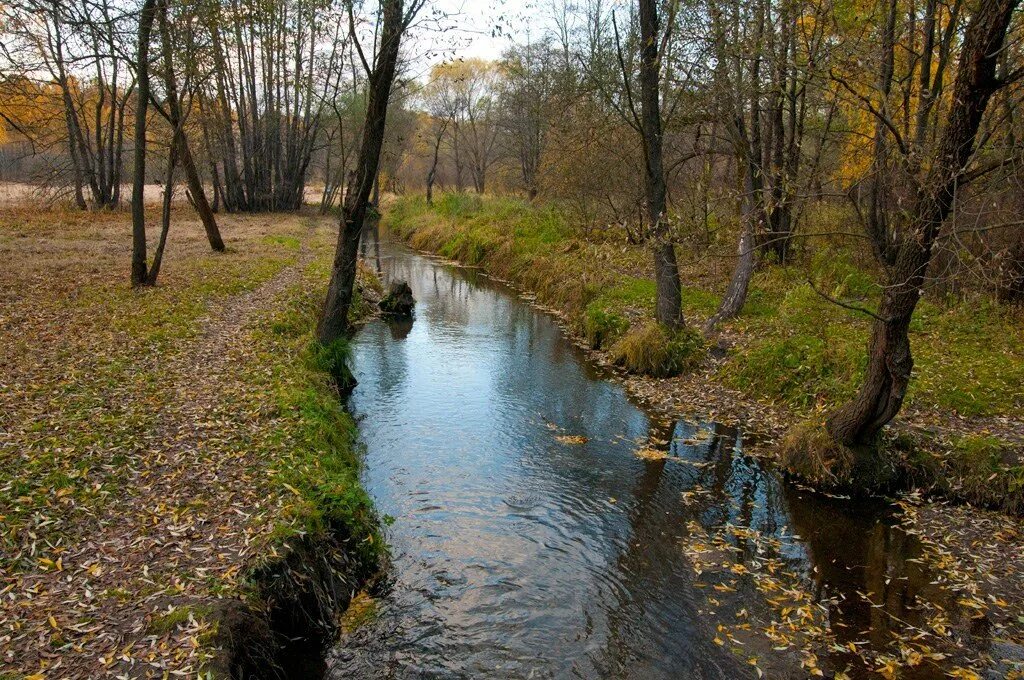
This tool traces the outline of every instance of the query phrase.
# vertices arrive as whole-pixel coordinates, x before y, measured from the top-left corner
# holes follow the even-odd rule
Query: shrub
[[[590,347],[596,349],[612,344],[629,328],[629,321],[621,316],[605,309],[594,302],[587,306],[584,318],[584,334]]]

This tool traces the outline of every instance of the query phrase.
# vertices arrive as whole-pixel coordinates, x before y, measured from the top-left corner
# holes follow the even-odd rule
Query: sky
[[[453,59],[479,58],[491,60],[497,59],[511,43],[512,39],[523,40],[528,33],[540,34],[552,0],[432,0],[422,12],[417,39],[417,50],[432,64]],[[443,13],[446,17],[442,24],[446,30],[438,30],[438,23],[429,18],[432,11]]]

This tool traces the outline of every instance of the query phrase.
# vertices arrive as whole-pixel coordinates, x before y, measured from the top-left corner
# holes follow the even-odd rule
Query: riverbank
[[[333,249],[333,219],[294,215],[221,215],[228,253],[209,253],[201,227],[188,209],[176,214],[159,286],[131,291],[125,276],[130,246],[128,213],[6,210],[0,225],[2,312],[0,355],[4,382],[0,407],[0,676],[35,678],[160,677],[167,673],[195,675],[203,668],[223,675],[233,666],[266,662],[281,644],[277,633],[330,635],[339,608],[376,571],[384,550],[370,502],[359,483],[355,424],[343,410],[324,370],[325,356],[310,349],[311,332]]]

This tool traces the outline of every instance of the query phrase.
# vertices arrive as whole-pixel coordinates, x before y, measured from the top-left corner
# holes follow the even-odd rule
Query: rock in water
[[[415,303],[410,286],[406,281],[396,281],[391,283],[387,295],[377,304],[385,315],[395,317],[402,317],[406,318],[412,316]]]

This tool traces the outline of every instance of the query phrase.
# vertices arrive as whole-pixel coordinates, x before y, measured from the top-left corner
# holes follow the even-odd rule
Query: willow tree
[[[883,97],[873,100],[851,83],[842,83],[876,120],[871,186],[866,198],[868,205],[861,209],[877,260],[885,275],[878,311],[871,312],[873,323],[868,349],[868,359],[861,387],[853,399],[833,412],[827,421],[827,431],[837,443],[860,450],[875,443],[876,437],[901,409],[914,365],[908,333],[913,313],[924,292],[934,248],[961,192],[969,183],[989,170],[977,155],[977,135],[992,96],[1013,79],[997,77],[996,68],[1018,0],[981,0],[973,6],[958,54],[943,54],[943,40],[926,40],[927,58],[935,51],[941,63],[958,63],[950,99],[940,107],[941,82],[932,82],[936,71],[926,58],[920,66],[922,81],[927,85],[919,91],[921,124],[911,127],[897,124],[886,99],[894,84],[897,46],[896,1],[892,1],[881,24],[881,68],[877,87]],[[956,43],[950,39],[944,49]]]
[[[379,35],[371,62],[367,59],[357,34],[355,12],[352,2],[348,4],[350,35],[367,75],[367,105],[359,155],[343,199],[341,221],[330,281],[317,332],[318,340],[325,346],[337,340],[348,330],[348,315],[354,291],[359,240],[367,214],[369,198],[377,177],[386,128],[388,106],[397,67],[402,37],[426,0],[413,0],[406,9],[403,0],[381,0],[379,15]]]

